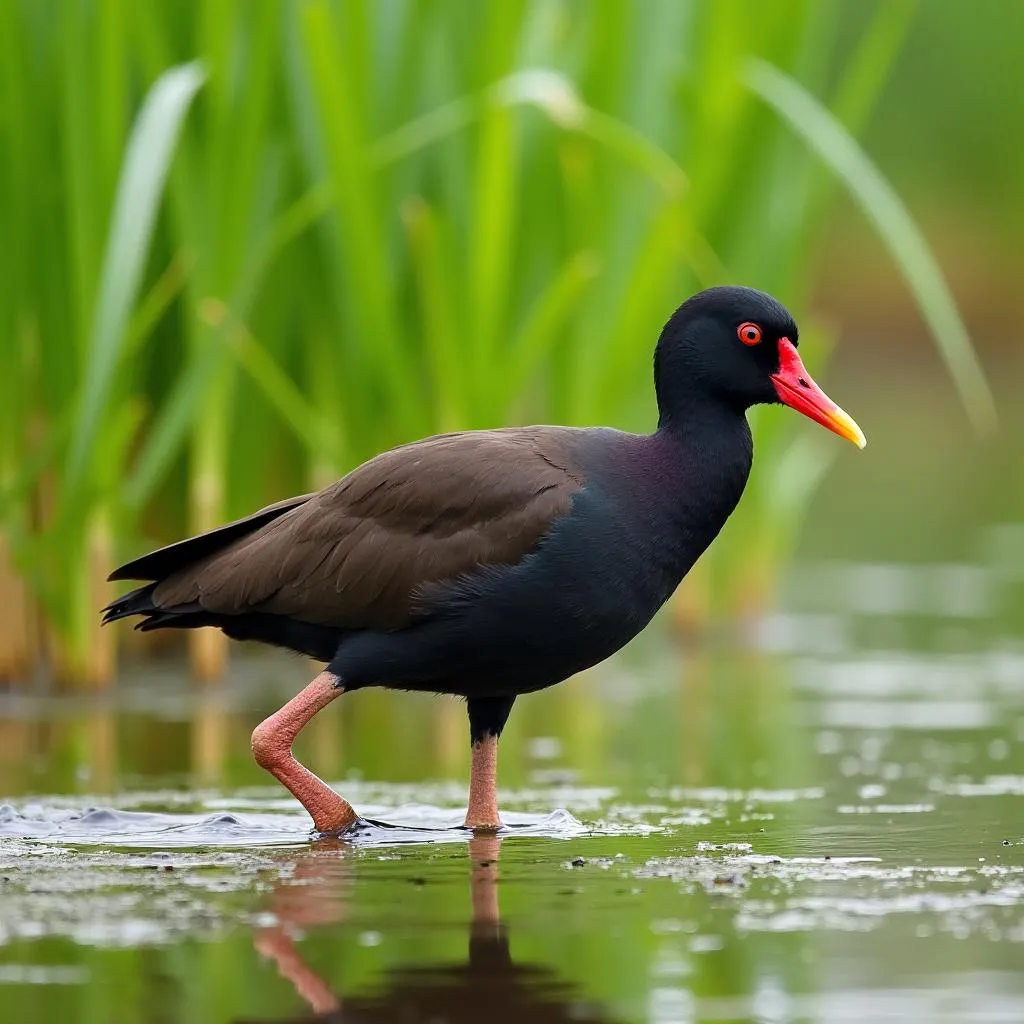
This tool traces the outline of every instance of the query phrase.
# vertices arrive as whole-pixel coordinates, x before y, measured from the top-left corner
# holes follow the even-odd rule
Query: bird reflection
[[[500,838],[477,836],[469,843],[471,915],[467,959],[464,964],[427,964],[388,968],[378,991],[363,996],[342,996],[304,963],[291,937],[294,931],[343,920],[351,863],[347,858],[328,859],[318,856],[299,864],[294,877],[305,885],[281,884],[274,893],[273,911],[276,924],[258,929],[253,937],[257,952],[275,962],[281,976],[291,982],[313,1013],[289,1019],[290,1024],[394,1024],[457,1024],[480,1021],[485,1014],[488,1024],[519,1024],[526,1019],[532,1024],[610,1024],[611,1018],[584,1001],[572,984],[558,979],[551,969],[541,964],[517,964],[512,960],[507,929],[500,920],[498,874]]]

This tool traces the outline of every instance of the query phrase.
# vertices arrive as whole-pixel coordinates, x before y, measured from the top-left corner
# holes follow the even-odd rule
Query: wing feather
[[[480,566],[514,564],[534,549],[556,519],[570,511],[572,497],[584,484],[571,459],[574,431],[560,428],[521,428],[442,435],[382,454],[255,531],[161,581],[154,590],[154,601],[161,609],[195,603],[208,612],[231,615],[258,611],[344,629],[400,629],[412,619],[418,590],[427,584],[455,578]]]

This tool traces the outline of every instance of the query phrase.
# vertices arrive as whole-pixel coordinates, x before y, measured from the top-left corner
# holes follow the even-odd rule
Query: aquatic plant
[[[46,661],[65,679],[99,682],[112,676],[114,632],[97,630],[106,569],[144,547],[213,525],[282,495],[321,484],[380,449],[439,430],[539,420],[651,427],[650,349],[661,324],[682,295],[718,280],[740,281],[774,291],[799,315],[810,369],[820,374],[834,336],[806,305],[833,178],[863,207],[908,283],[977,423],[991,420],[991,398],[939,269],[907,211],[855,140],[883,87],[913,15],[914,0],[875,4],[851,46],[840,46],[841,6],[800,0],[581,5],[573,3],[273,3],[45,5],[23,0],[0,7],[0,221],[7,227],[0,284],[0,587],[11,610],[0,639],[0,673],[17,676]],[[798,432],[794,417],[757,415],[758,471],[740,513],[684,590],[727,611],[762,606],[835,447]],[[192,650],[198,674],[218,675],[225,651],[214,633]]]

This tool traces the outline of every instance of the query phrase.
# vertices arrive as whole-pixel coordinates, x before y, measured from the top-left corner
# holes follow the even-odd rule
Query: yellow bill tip
[[[831,411],[830,417],[833,421],[835,432],[853,443],[860,449],[864,449],[867,443],[865,435],[855,420],[841,408],[837,407]]]

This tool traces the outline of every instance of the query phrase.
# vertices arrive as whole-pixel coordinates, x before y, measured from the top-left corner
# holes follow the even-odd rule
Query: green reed
[[[9,242],[0,254],[0,523],[9,557],[44,618],[53,662],[66,677],[99,680],[111,675],[112,651],[94,628],[108,566],[153,544],[208,527],[292,491],[317,486],[379,450],[435,431],[539,420],[651,427],[651,341],[679,299],[702,285],[734,280],[770,289],[794,307],[805,328],[809,364],[820,372],[833,338],[805,307],[833,178],[852,195],[879,233],[916,299],[976,424],[991,422],[991,397],[939,268],[906,209],[854,139],[874,106],[912,20],[914,0],[876,4],[853,46],[838,46],[842,5],[800,0],[739,0],[443,3],[226,0],[214,3],[65,5],[13,0],[0,7],[0,216]],[[762,605],[833,451],[785,417],[757,417],[758,467],[747,501],[689,587],[727,612]],[[223,664],[220,645],[199,638],[193,650],[197,672],[213,676]]]

